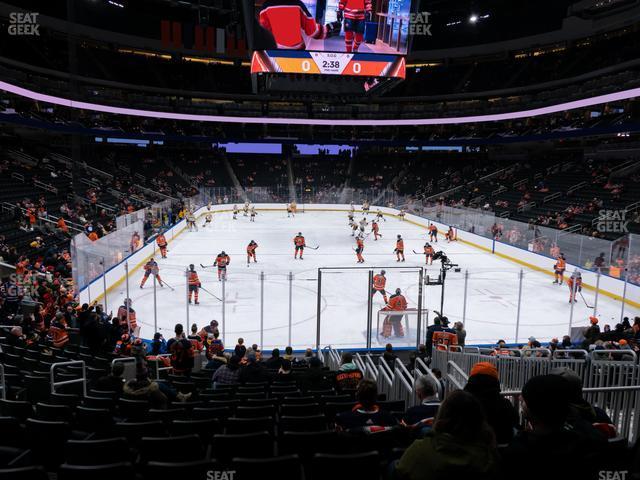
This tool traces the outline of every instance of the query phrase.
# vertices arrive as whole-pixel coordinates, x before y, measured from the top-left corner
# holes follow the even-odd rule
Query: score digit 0
[[[353,65],[353,72],[357,74],[361,73],[361,64],[358,62],[354,62]]]
[[[304,60],[302,63],[302,70],[305,72],[309,72],[311,69],[311,65],[309,61],[308,60]]]

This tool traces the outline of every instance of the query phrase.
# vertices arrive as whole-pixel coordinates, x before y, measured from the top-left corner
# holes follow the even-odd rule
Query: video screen
[[[408,48],[412,2],[418,0],[249,0],[253,5],[253,49],[257,51],[272,51],[276,50],[394,55],[406,55]]]

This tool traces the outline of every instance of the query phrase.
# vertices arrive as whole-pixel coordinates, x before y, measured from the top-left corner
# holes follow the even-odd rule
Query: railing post
[[[185,271],[185,290],[186,294],[185,298],[186,314],[186,332],[190,332],[190,320],[189,315],[190,317],[189,298],[188,273],[188,268],[186,268]]]
[[[226,329],[226,274],[222,276],[222,337],[223,343],[226,343],[225,335]],[[261,344],[261,348],[263,347]]]
[[[623,291],[622,299],[621,304],[620,322],[621,324],[624,318],[625,308],[625,304],[627,292],[628,280],[628,268],[625,267],[623,270],[625,277]]]
[[[464,283],[463,302],[463,306],[462,321],[464,325],[466,321],[467,299],[468,289],[468,285],[469,273],[467,268],[465,271],[464,278]]]
[[[592,315],[597,316],[598,305],[599,295],[599,291],[601,274],[600,269],[597,270],[596,277],[595,295],[594,302],[594,311]]]
[[[264,290],[265,276],[264,271],[261,271],[260,276],[260,348],[263,348],[264,344]]]
[[[289,288],[289,304],[288,327],[288,346],[291,346],[292,340],[292,312],[293,304],[292,300],[293,294],[293,273],[289,272],[288,276]]]
[[[522,292],[523,284],[523,278],[524,274],[523,269],[520,269],[519,276],[519,285],[518,296],[517,313],[516,324],[515,339],[515,343],[518,344],[519,332],[520,323],[521,309]]]
[[[107,286],[106,283],[106,276],[105,259],[106,258],[102,257],[102,269],[103,289],[104,311],[108,311]]]
[[[126,294],[126,298],[124,304],[126,311],[126,318],[128,329],[128,331],[131,331],[130,316],[130,309],[127,300],[131,299],[130,298],[129,279],[129,275],[128,260],[125,264],[125,272]],[[106,312],[106,307],[105,310]]]
[[[322,297],[321,295],[322,279],[322,273],[321,269],[318,269],[317,282],[317,313],[316,311],[317,316],[316,337],[316,349],[319,350],[320,348],[321,326]]]

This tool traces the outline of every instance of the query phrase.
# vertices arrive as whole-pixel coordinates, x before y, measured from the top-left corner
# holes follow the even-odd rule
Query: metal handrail
[[[456,388],[460,390],[461,390],[465,387],[462,385],[447,371],[446,377],[447,381],[453,383]],[[466,377],[466,374],[452,361],[448,361],[447,368],[448,371],[449,366],[452,366],[456,372],[464,378]]]
[[[77,361],[61,362],[52,364],[50,368],[50,379],[51,393],[55,393],[56,387],[66,385],[80,383],[81,381],[83,388],[83,395],[86,397],[87,393],[86,371],[85,362],[81,360],[75,360]],[[70,366],[73,365],[82,365],[82,377],[78,379],[66,380],[58,382],[55,382],[55,369],[61,367]]]
[[[558,357],[560,354],[567,355],[565,354],[579,353],[583,354],[583,359],[587,359],[590,353],[583,349],[557,349],[552,352],[552,359],[566,360],[566,358]]]
[[[443,400],[445,391],[444,393],[442,386],[442,384],[432,371],[421,358],[416,358],[416,364],[415,362],[416,367],[414,370],[414,378],[417,378],[418,372],[419,372],[418,367],[427,375],[434,381],[437,386],[439,398]]]
[[[160,380],[160,372],[162,371],[166,371],[173,370],[173,366],[165,367],[161,367],[157,366],[156,369],[156,380]],[[171,357],[171,354],[158,354],[160,355],[156,355],[156,357]]]
[[[608,349],[610,350],[594,350],[589,353],[589,357],[591,361],[595,362],[602,361],[612,361],[609,359],[600,359],[596,358],[597,355],[602,354],[632,355],[633,360],[616,360],[616,362],[620,362],[637,363],[637,355],[634,351],[630,349],[623,350],[617,349],[619,350]]]

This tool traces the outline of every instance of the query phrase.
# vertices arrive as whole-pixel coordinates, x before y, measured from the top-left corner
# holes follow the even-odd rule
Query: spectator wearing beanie
[[[496,440],[499,445],[507,444],[513,437],[514,431],[518,424],[519,419],[517,411],[509,401],[500,395],[500,384],[498,371],[494,365],[488,362],[479,362],[472,367],[468,381],[464,389],[467,392],[472,394],[480,403],[484,410],[488,424],[493,429]]]
[[[567,367],[558,367],[551,370],[550,374],[558,376],[564,379],[567,383],[569,390],[569,397],[570,407],[569,420],[572,424],[577,417],[591,424],[597,423],[612,424],[611,419],[604,410],[593,406],[584,399],[582,390],[583,386],[582,379],[571,369]]]
[[[125,383],[123,387],[123,397],[134,400],[145,400],[149,403],[149,407],[155,409],[166,409],[168,405],[168,397],[162,392],[158,383],[150,380],[148,377],[148,372],[144,358],[136,358],[136,378]]]
[[[493,432],[488,424],[481,404],[474,396],[466,392],[457,390],[449,394],[440,407],[432,429],[423,439],[416,440],[407,449],[397,463],[393,476],[393,480],[439,480],[463,478],[471,479],[484,478],[494,478],[498,467],[498,461]]]
[[[571,425],[568,421],[570,410],[570,387],[567,381],[556,375],[544,375],[531,378],[522,389],[523,414],[527,423],[526,430],[519,432],[510,444],[501,451],[503,473],[507,475],[517,471],[519,479],[528,480],[539,479],[542,472],[554,472],[562,465],[570,467],[570,478],[583,479],[598,478],[598,472],[602,470],[608,460],[607,443],[606,438],[590,425],[584,423]],[[523,465],[535,465],[535,468],[522,468]]]

